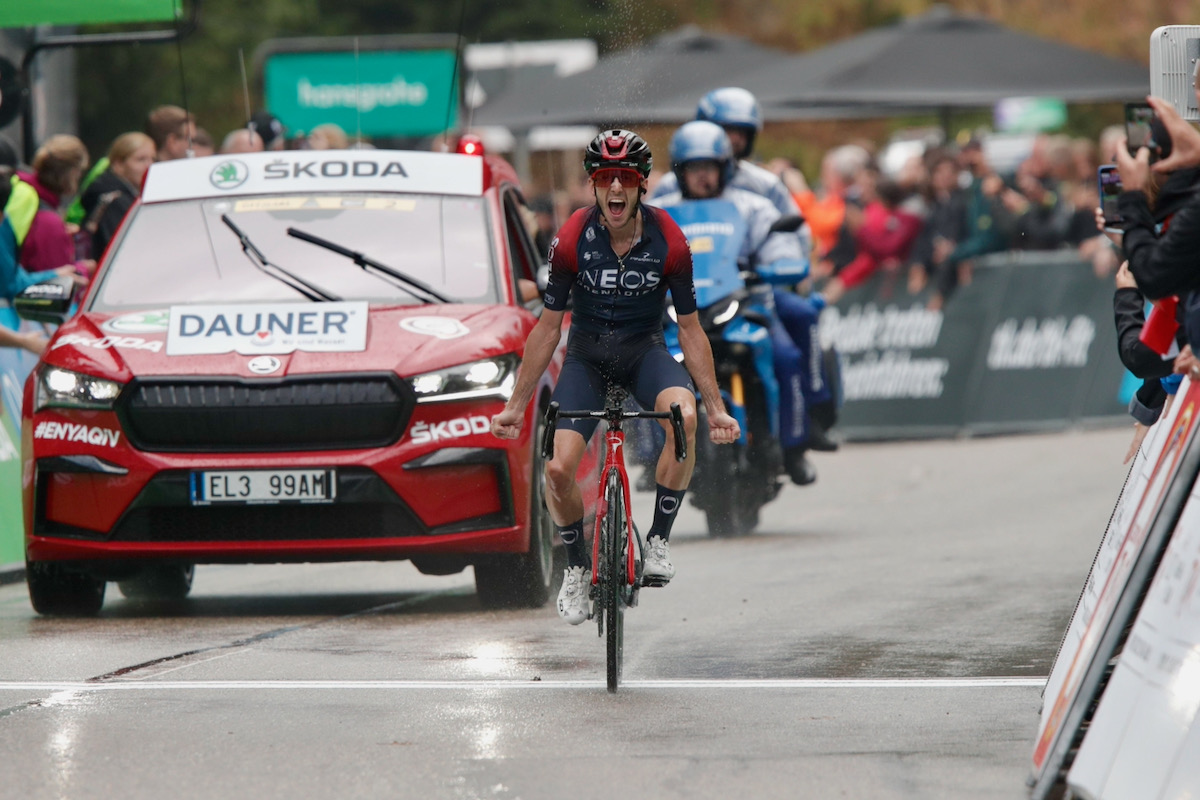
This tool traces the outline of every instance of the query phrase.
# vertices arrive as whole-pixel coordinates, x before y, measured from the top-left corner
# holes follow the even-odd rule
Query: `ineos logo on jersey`
[[[472,416],[467,418],[459,418],[435,423],[421,422],[415,423],[411,430],[411,439],[414,444],[421,444],[456,438],[461,438],[476,434],[490,433],[490,420],[482,416]]]
[[[582,285],[595,292],[602,294],[610,294],[615,292],[634,293],[642,293],[654,290],[661,282],[661,272],[641,272],[634,270],[621,270],[614,267],[600,269],[590,269],[582,271],[579,278]]]
[[[373,161],[351,161],[332,160],[319,163],[315,161],[303,162],[292,162],[278,161],[265,166],[265,179],[272,180],[307,177],[311,178],[380,177],[408,177],[408,174],[399,162],[393,161],[383,164]]]

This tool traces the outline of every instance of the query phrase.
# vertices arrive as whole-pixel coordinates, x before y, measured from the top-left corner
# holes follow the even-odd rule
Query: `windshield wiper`
[[[418,300],[429,302],[430,298],[443,303],[455,302],[423,282],[374,260],[358,252],[350,250],[333,242],[289,226],[286,232],[291,236],[327,249],[352,260],[370,274],[370,270],[374,270],[392,279],[388,282],[407,292]],[[423,297],[412,291],[413,287],[428,296]]]
[[[239,239],[243,251],[263,273],[286,285],[313,301],[340,301],[342,298],[320,287],[269,261],[247,236],[226,214],[222,214],[221,219]]]

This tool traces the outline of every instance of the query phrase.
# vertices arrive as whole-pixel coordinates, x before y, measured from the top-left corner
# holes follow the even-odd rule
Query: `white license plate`
[[[336,496],[336,471],[332,469],[290,469],[283,470],[225,471],[198,471],[191,474],[190,490],[192,503],[196,505],[223,503],[241,503],[332,502]]]

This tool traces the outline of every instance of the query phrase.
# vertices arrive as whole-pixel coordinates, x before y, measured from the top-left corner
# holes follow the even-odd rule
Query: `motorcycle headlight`
[[[36,385],[35,398],[36,410],[52,407],[111,410],[123,385],[114,381],[47,365],[41,368]]]
[[[519,359],[514,353],[473,362],[412,377],[408,380],[419,402],[442,402],[466,399],[491,397],[508,400],[513,391]]]

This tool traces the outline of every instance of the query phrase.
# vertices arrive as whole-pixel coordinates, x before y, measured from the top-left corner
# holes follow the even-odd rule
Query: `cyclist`
[[[797,237],[791,232],[770,230],[782,215],[764,196],[729,185],[737,167],[730,139],[720,126],[706,121],[692,121],[680,127],[670,141],[671,169],[681,190],[658,198],[658,205],[669,208],[689,201],[720,198],[735,205],[748,226],[739,261],[764,275],[794,272],[798,264],[802,272],[807,272],[807,260]],[[776,289],[772,293],[777,313],[771,327],[775,372],[780,388],[780,414],[779,427],[787,471],[793,482],[799,485],[811,484],[816,478],[816,471],[805,456],[811,427],[804,395],[812,393],[811,381],[820,379],[820,351],[815,335],[819,312],[809,301],[790,292]]]
[[[713,443],[732,443],[741,435],[737,421],[726,412],[715,377],[711,349],[696,312],[691,255],[684,235],[667,213],[640,203],[653,160],[646,141],[631,131],[614,129],[601,132],[587,147],[584,162],[596,204],[573,213],[552,241],[549,254],[550,276],[544,295],[544,310],[528,339],[514,389],[503,411],[492,418],[491,431],[499,438],[519,437],[527,405],[558,344],[568,295],[573,293],[574,303],[567,353],[553,396],[564,409],[603,409],[608,381],[620,384],[644,407],[667,412],[673,402],[681,406],[688,445],[686,462],[675,462],[673,445],[664,446],[657,465],[655,513],[643,554],[643,576],[661,584],[675,576],[668,545],[671,526],[693,472],[696,423],[694,380],[705,405]],[[559,614],[572,625],[587,619],[591,563],[584,534],[582,493],[575,479],[585,448],[599,421],[592,419],[561,419],[554,439],[554,458],[546,465],[547,505],[567,550],[567,566],[557,603]],[[679,316],[680,340],[688,365],[686,369],[672,358],[663,341],[661,312],[669,288]]]

